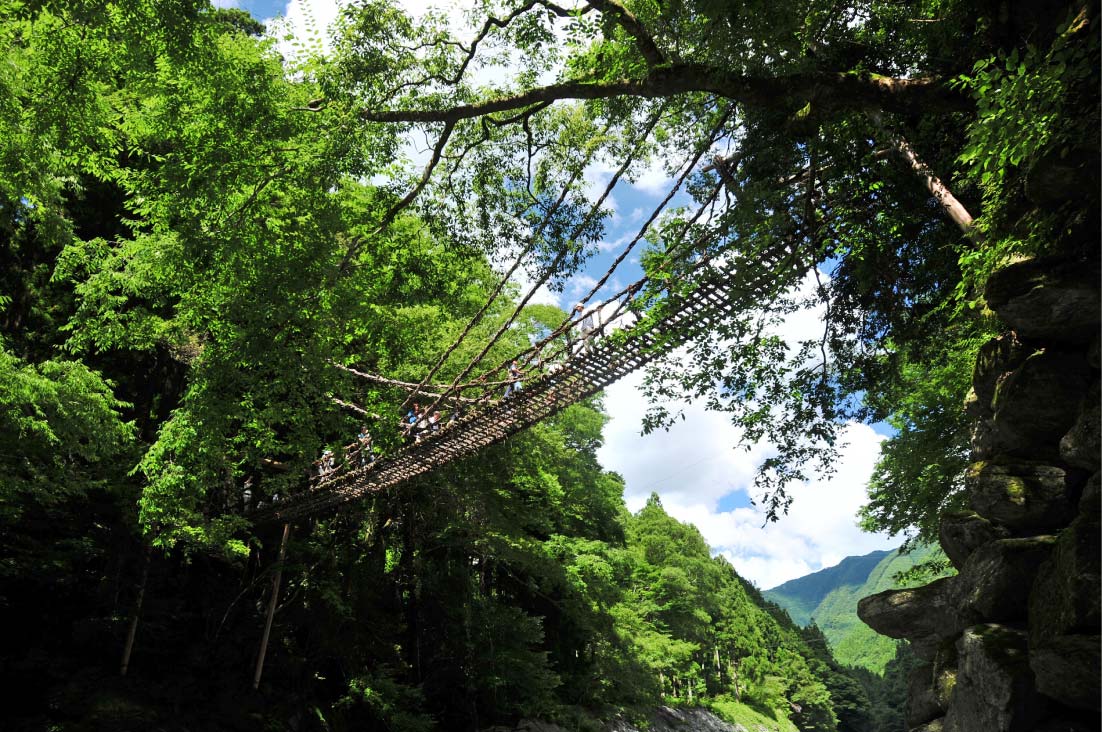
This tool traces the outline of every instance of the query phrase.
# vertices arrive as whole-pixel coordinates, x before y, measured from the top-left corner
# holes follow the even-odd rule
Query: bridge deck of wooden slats
[[[256,523],[280,522],[321,514],[424,474],[440,466],[471,455],[514,434],[599,391],[712,327],[742,303],[747,290],[733,287],[729,277],[719,277],[714,269],[712,277],[702,279],[690,295],[666,302],[664,317],[645,321],[606,337],[590,339],[591,352],[579,351],[556,372],[543,374],[505,400],[451,423],[436,433],[427,433],[422,440],[368,466],[333,475],[312,485],[309,490],[258,510],[248,516]]]

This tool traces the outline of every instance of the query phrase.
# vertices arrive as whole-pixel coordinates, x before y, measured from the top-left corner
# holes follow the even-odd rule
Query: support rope
[[[543,286],[566,257],[568,251],[564,249],[556,257],[546,271],[517,305],[511,315],[498,329],[488,342],[468,365],[454,379],[450,388],[445,392],[444,397],[449,396],[459,382],[470,374],[512,324],[539,288]],[[575,227],[568,239],[573,240],[582,233],[623,175],[634,160],[640,146],[635,146],[612,177],[599,198],[590,209],[583,221]],[[659,121],[667,106],[664,102],[651,116],[644,131],[639,137],[640,141],[645,141]],[[430,413],[437,407],[442,399],[437,399],[427,408]]]

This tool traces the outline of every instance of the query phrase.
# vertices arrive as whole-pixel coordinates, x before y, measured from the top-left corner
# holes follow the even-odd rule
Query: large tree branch
[[[633,38],[636,46],[650,67],[655,67],[666,63],[665,57],[651,36],[634,15],[616,0],[589,0],[588,5],[597,9],[602,13],[611,17]]]
[[[964,111],[973,108],[969,98],[948,88],[939,78],[900,79],[873,75],[835,72],[815,72],[776,77],[742,76],[700,64],[668,64],[653,69],[643,78],[612,81],[575,80],[536,88],[515,94],[466,105],[433,109],[364,110],[359,114],[363,120],[377,122],[451,122],[568,99],[603,99],[618,96],[653,98],[696,92],[709,93],[741,103],[769,107],[789,107],[794,100],[814,102],[815,108],[820,110],[851,109],[874,111]]]

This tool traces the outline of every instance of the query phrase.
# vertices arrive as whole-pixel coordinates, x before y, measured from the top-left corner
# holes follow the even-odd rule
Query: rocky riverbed
[[[675,708],[663,706],[654,710],[649,719],[649,725],[645,727],[646,732],[778,732],[779,727],[770,727],[763,725],[753,725],[749,728],[740,724],[731,724],[721,719],[708,710],[699,708]],[[513,727],[495,726],[482,732],[573,732],[557,725],[535,720],[523,720]],[[623,720],[614,720],[604,727],[605,732],[644,732],[640,728]]]

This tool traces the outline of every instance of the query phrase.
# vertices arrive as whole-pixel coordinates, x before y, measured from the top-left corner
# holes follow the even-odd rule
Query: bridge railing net
[[[694,286],[684,291],[669,293],[658,312],[639,319],[629,305],[636,291],[629,287],[610,302],[613,312],[589,341],[583,343],[579,337],[566,346],[568,357],[560,365],[526,381],[523,388],[481,409],[474,410],[390,456],[378,458],[370,464],[320,476],[307,491],[254,510],[249,517],[256,523],[283,521],[324,513],[373,493],[387,489],[490,446],[590,396],[707,331],[747,302],[759,289],[750,283],[737,281],[728,268],[704,262],[693,274]]]

